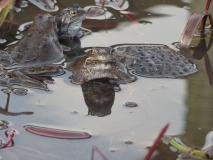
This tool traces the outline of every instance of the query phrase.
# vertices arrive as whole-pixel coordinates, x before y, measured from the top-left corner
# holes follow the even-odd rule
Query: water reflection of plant
[[[32,112],[17,112],[19,113],[10,112],[8,111],[9,107],[10,95],[10,93],[7,93],[7,100],[5,108],[1,107],[0,108],[0,114],[2,114],[8,116],[13,116],[26,115],[30,115],[34,113]]]
[[[206,71],[208,76],[210,85],[213,87],[213,72],[210,59],[207,52],[208,52],[212,45],[213,41],[212,35],[211,37],[208,45],[207,45],[205,37],[205,35],[202,35],[198,44],[196,47],[190,48],[190,49],[194,51],[192,56],[194,56],[192,57],[198,60],[201,60],[202,58],[204,59]]]

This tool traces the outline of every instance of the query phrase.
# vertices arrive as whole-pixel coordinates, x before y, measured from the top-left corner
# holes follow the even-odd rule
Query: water
[[[54,77],[54,84],[48,84],[49,92],[41,90],[26,88],[28,91],[26,96],[18,96],[12,93],[8,95],[1,91],[0,94],[0,120],[9,121],[8,130],[15,129],[14,142],[14,146],[6,149],[0,149],[0,155],[1,159],[43,160],[52,159],[50,160],[81,159],[90,159],[94,144],[109,159],[125,160],[134,159],[143,159],[148,150],[147,147],[151,146],[163,126],[169,121],[170,125],[166,135],[174,135],[178,137],[188,146],[203,146],[205,142],[205,137],[212,129],[213,120],[212,119],[213,89],[210,84],[205,65],[203,55],[197,54],[192,55],[199,58],[195,61],[198,71],[194,74],[181,78],[174,79],[160,78],[152,78],[138,77],[137,81],[129,84],[120,84],[121,91],[115,93],[110,115],[104,117],[88,116],[88,109],[84,99],[81,86],[70,83],[69,77],[72,75],[67,70],[65,75]],[[128,2],[128,12],[120,12],[118,8],[107,7],[108,16],[107,23],[108,28],[106,34],[104,17],[99,17],[99,19],[87,19],[83,21],[82,27],[92,30],[92,34],[81,38],[81,47],[104,46],[106,47],[118,44],[164,44],[175,50],[176,48],[171,44],[178,41],[183,30],[190,16],[195,12],[203,11],[205,7],[203,1],[196,0],[192,1],[188,0],[180,1],[163,1],[133,0]],[[7,23],[2,26],[0,38],[8,40],[5,43],[0,45],[0,49],[4,49],[6,45],[16,40],[15,36],[19,25],[15,25],[32,21],[37,13],[45,13],[28,1],[28,7],[22,8],[22,12],[14,13],[14,20],[15,24],[11,26]],[[46,137],[35,135],[26,131],[22,126],[29,125],[65,130],[86,132],[93,136],[89,139],[79,140],[66,140]],[[168,145],[161,144],[153,159],[176,159],[178,154],[171,151]],[[77,3],[82,7],[91,6],[95,6],[95,1],[91,0],[84,1],[62,0],[58,1],[57,5],[61,9],[71,6],[73,3]],[[213,49],[211,46],[207,54],[213,68]],[[134,102],[139,105],[133,108],[123,106],[127,102]],[[0,130],[0,139],[6,142],[5,130]],[[201,38],[197,37],[191,44],[196,47]],[[96,151],[93,159],[103,159]],[[213,144],[212,140],[208,140],[208,145]],[[189,10],[184,9],[185,5],[191,9]],[[206,38],[206,43],[209,43],[210,38]],[[133,144],[126,144],[127,141],[133,142]],[[211,13],[213,5],[211,5],[209,10]],[[135,20],[141,22],[135,24]]]

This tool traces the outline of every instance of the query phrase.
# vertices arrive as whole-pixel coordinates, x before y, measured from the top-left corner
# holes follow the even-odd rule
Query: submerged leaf
[[[28,132],[42,136],[50,137],[52,138],[69,139],[84,139],[89,138],[92,136],[85,132],[75,131],[62,130],[49,128],[36,126],[28,125],[24,126],[24,127]]]

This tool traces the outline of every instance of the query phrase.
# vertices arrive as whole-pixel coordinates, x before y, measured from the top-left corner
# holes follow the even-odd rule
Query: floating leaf
[[[28,132],[42,136],[50,137],[52,138],[69,139],[84,139],[89,138],[92,136],[85,132],[75,131],[62,130],[50,128],[35,126],[29,125],[27,125],[23,127],[28,131]]]

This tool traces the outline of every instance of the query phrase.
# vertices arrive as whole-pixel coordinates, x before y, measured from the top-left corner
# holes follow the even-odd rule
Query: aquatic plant
[[[0,3],[0,26],[1,26],[5,19],[7,15],[13,4],[13,0],[2,0]]]
[[[194,147],[188,147],[181,144],[176,141],[173,137],[167,136],[165,138],[167,141],[168,139],[170,144],[181,152],[183,153],[182,156],[182,157],[186,156],[189,157],[193,157],[205,159],[212,159],[212,155],[211,152],[199,150],[198,148]]]
[[[5,143],[4,144],[0,138],[0,149],[3,148],[11,147],[14,146],[14,142],[13,139],[15,131],[13,130],[7,130],[5,133],[5,134],[7,137],[7,142]]]
[[[213,20],[212,16],[208,11],[211,0],[208,0],[206,4],[206,8],[205,11],[198,13],[194,13],[190,18],[183,31],[179,41],[180,53],[186,57],[190,57],[190,45],[193,38],[198,27],[202,35],[203,33],[204,35],[205,27],[205,26],[207,18],[209,18],[210,26],[211,24],[211,29],[213,29]]]

